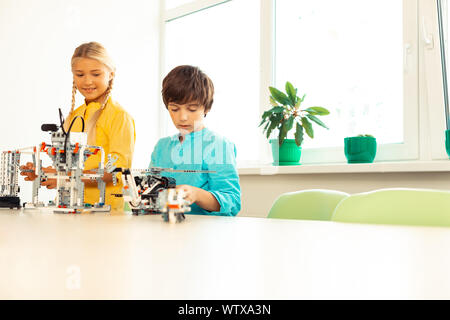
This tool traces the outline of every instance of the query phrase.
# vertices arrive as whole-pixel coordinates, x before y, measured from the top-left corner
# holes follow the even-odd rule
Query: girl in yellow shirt
[[[133,118],[116,102],[110,98],[115,74],[115,67],[105,48],[96,41],[83,44],[76,48],[71,61],[73,77],[72,106],[69,115],[64,123],[66,132],[75,116],[82,116],[86,124],[86,130],[88,138],[88,145],[101,146],[106,154],[116,155],[118,159],[115,164],[118,167],[131,168],[135,142],[135,126]],[[123,199],[112,195],[116,193],[122,193],[122,183],[119,177],[117,185],[113,186],[111,174],[105,173],[103,179],[106,183],[105,203],[111,205],[111,209],[123,209]],[[99,192],[96,181],[86,180],[84,199],[85,203],[93,204],[99,201]],[[97,168],[100,161],[101,152],[89,157],[85,163],[85,172]],[[85,104],[75,109],[75,97],[77,90],[85,97]],[[71,132],[79,132],[83,129],[81,121],[77,120],[72,125]],[[50,179],[41,183],[49,189],[56,188],[56,180]],[[27,176],[24,180],[35,180],[35,174],[27,172],[22,174]],[[46,168],[47,173],[55,170]],[[31,163],[27,163],[27,167],[33,166]]]

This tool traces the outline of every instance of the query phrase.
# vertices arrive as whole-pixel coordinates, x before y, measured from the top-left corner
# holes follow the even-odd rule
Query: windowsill
[[[253,165],[248,165],[238,166],[238,171],[239,175],[267,175],[290,174],[310,174],[333,173],[382,173],[419,172],[450,172],[450,160],[431,160],[429,161],[409,161],[387,162],[376,162],[368,164],[351,164],[343,163],[321,164],[309,164],[294,166],[274,166],[269,164]]]

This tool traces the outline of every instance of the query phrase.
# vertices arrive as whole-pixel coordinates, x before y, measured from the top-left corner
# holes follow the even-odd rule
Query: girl
[[[78,116],[82,116],[86,124],[85,131],[88,137],[88,145],[102,146],[106,155],[110,154],[119,157],[115,164],[118,167],[131,168],[135,142],[135,126],[133,118],[116,102],[110,98],[115,74],[115,67],[111,59],[103,46],[96,42],[90,42],[81,45],[75,49],[71,62],[73,76],[72,105],[69,115],[64,123],[64,129],[67,131],[73,119]],[[123,198],[116,197],[112,194],[122,193],[122,184],[120,179],[115,187],[112,183],[112,174],[105,173],[103,179],[106,183],[105,203],[111,205],[111,209],[123,209]],[[85,203],[93,204],[99,201],[99,192],[96,181],[85,180],[85,192],[84,199]],[[100,161],[101,153],[91,156],[85,161],[85,173],[97,167]],[[77,90],[85,97],[85,104],[75,109],[75,97]],[[56,179],[49,179],[41,184],[49,189],[56,188]],[[71,132],[80,132],[82,128],[82,122],[77,120],[72,125]],[[25,180],[33,180],[36,176],[32,173],[20,173],[27,176]],[[26,169],[32,168],[32,163],[27,163]],[[46,168],[46,172],[56,172],[51,168]]]

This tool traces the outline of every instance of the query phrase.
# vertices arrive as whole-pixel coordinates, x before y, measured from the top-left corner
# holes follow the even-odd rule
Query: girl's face
[[[104,95],[110,81],[113,77],[113,73],[102,63],[94,59],[84,58],[80,58],[75,61],[72,69],[74,81],[77,88],[86,99],[86,103],[94,102],[100,102]]]
[[[168,110],[171,117],[173,123],[182,135],[190,133],[190,132],[202,130],[204,127],[203,120],[205,116],[205,107],[195,102],[184,104],[177,104],[172,102],[168,104]]]

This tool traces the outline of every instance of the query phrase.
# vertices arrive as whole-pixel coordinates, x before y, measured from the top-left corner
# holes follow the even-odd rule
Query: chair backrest
[[[450,192],[448,191],[426,189],[394,188],[392,189],[381,189],[370,192],[351,195],[338,204],[331,218],[332,221],[382,224],[407,225],[434,226],[450,226]]]
[[[339,202],[350,195],[340,191],[320,189],[311,189],[301,191],[286,193],[278,197],[273,204],[267,218],[293,219],[314,220],[330,220],[332,213]]]

